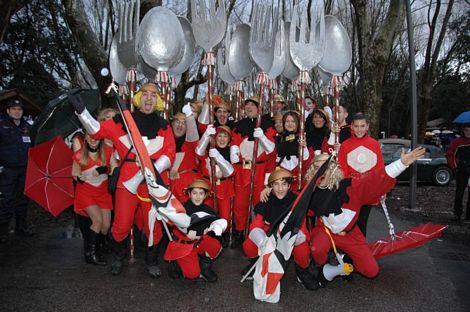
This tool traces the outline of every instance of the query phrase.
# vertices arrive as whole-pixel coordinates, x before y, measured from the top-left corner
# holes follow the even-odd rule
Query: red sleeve
[[[255,228],[259,228],[264,229],[264,228],[266,224],[262,215],[258,214],[256,214],[252,221],[252,223],[250,225],[250,231]]]
[[[353,190],[361,195],[360,197],[361,205],[375,203],[380,199],[380,197],[392,189],[395,184],[396,180],[388,175],[383,167],[368,172],[360,176],[360,178],[352,179]],[[355,191],[359,189],[359,192]]]
[[[117,132],[116,131],[115,128],[121,128],[122,130],[122,126],[115,123],[116,122],[112,119],[109,120],[100,122],[100,128],[97,133],[90,135],[91,138],[96,139],[104,139],[102,138],[112,139],[113,133]]]
[[[329,144],[328,143],[328,137],[324,137],[321,147],[321,152],[324,153],[332,154],[333,149],[334,151],[334,146]]]
[[[176,151],[176,146],[175,141],[172,130],[170,126],[167,126],[166,129],[160,128],[157,135],[163,137],[164,141],[163,140],[163,145],[160,151],[151,156],[151,158],[155,160],[159,158],[161,155],[165,155],[169,158],[171,163],[173,163],[175,159]]]
[[[350,172],[349,171],[349,167],[347,163],[348,146],[347,142],[349,141],[347,140],[341,144],[338,154],[338,161],[340,165],[340,167],[343,173],[344,177],[349,177]]]
[[[448,146],[446,154],[447,162],[451,169],[455,170],[457,166],[456,157],[455,157],[459,143],[459,138],[455,139],[448,145]]]

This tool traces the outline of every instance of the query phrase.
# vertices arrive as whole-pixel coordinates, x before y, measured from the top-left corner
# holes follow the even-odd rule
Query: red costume
[[[342,143],[338,155],[339,163],[345,177],[349,177],[358,178],[362,174],[375,169],[384,167],[384,162],[379,142],[368,135],[367,134],[361,138],[356,137],[353,132],[351,137]]]
[[[136,212],[141,214],[146,235],[149,236],[148,213],[151,207],[151,203],[147,200],[149,196],[146,184],[141,182],[135,194],[127,189],[123,183],[134,178],[140,170],[136,163],[136,155],[131,151],[125,160],[124,158],[131,146],[120,116],[116,116],[114,119],[106,121],[100,122],[99,130],[94,134],[89,136],[97,139],[106,138],[111,139],[121,159],[124,163],[122,167],[115,196],[115,216],[112,228],[112,234],[115,241],[120,242],[126,238],[132,226]],[[132,113],[142,136],[146,138],[146,146],[151,159],[156,162],[155,165],[160,173],[165,183],[168,183],[168,174],[167,170],[175,157],[175,142],[171,129],[166,121],[162,118],[155,114],[145,114],[139,111]],[[153,240],[155,245],[159,242],[162,236],[161,223],[156,221]],[[158,167],[159,160],[164,160],[165,165]]]
[[[250,184],[254,183],[253,203],[254,207],[259,201],[260,194],[264,186],[266,170],[266,162],[269,154],[273,152],[274,148],[274,143],[275,129],[265,122],[262,122],[261,127],[265,136],[260,141],[258,147],[258,153],[255,165],[252,161],[254,144],[254,132],[256,120],[246,117],[235,124],[232,134],[231,151],[231,159],[236,172],[234,185],[236,190],[236,195],[234,201],[235,229],[242,232],[246,226],[248,217],[249,207]],[[267,143],[266,145],[272,144],[272,150],[266,151],[261,142],[262,140]],[[251,181],[251,169],[254,164],[256,167],[254,181]],[[238,159],[232,156],[237,153]]]
[[[172,166],[170,172],[170,188],[177,199],[181,202],[186,202],[189,198],[185,188],[195,179],[200,179],[201,175],[197,169],[199,165],[197,162],[197,158],[195,153],[195,149],[199,141],[187,142],[183,136],[182,138],[176,139],[176,154],[175,161]]]
[[[249,258],[253,258],[258,257],[258,251],[270,227],[271,223],[277,220],[282,213],[286,211],[295,200],[296,196],[293,192],[288,192],[286,196],[282,199],[278,199],[272,193],[266,203],[258,203],[255,209],[255,216],[250,226],[250,233],[247,239],[243,243],[243,248],[245,255]],[[292,253],[296,264],[303,269],[307,268],[310,262],[310,252],[306,225],[304,220],[301,225]]]
[[[173,228],[172,233],[173,240],[170,241],[163,258],[167,261],[175,260],[181,269],[183,276],[188,279],[195,279],[201,276],[201,267],[199,261],[200,256],[214,259],[219,255],[222,250],[221,243],[216,239],[206,234],[211,230],[212,224],[220,222],[217,215],[211,208],[204,204],[197,206],[190,201],[184,204],[187,214],[190,215],[196,214],[200,217],[206,219],[186,229]]]
[[[335,138],[335,133],[331,132],[330,132],[329,136],[325,137],[322,144],[321,148],[321,152],[324,153],[332,154],[334,150]],[[351,130],[350,125],[345,125],[340,127],[339,138],[339,143],[343,143],[343,142],[351,137]]]
[[[113,208],[111,195],[108,191],[108,177],[107,173],[99,174],[98,176],[94,176],[92,172],[97,168],[102,166],[100,157],[95,160],[90,157],[88,159],[88,164],[83,166],[80,162],[82,150],[78,150],[73,155],[73,160],[80,166],[82,175],[88,177],[85,181],[77,183],[75,188],[74,209],[75,213],[88,217],[88,215],[85,208],[95,205],[103,209],[111,210]],[[105,152],[105,166],[110,167],[110,160],[113,152],[112,148],[105,144],[103,147]]]
[[[353,262],[354,270],[369,278],[375,277],[378,273],[379,268],[364,236],[356,224],[362,205],[375,201],[393,187],[395,183],[394,178],[407,168],[399,160],[384,168],[379,168],[356,179],[342,179],[339,190],[333,191],[316,188],[313,195],[311,207],[317,217],[317,224],[310,234],[312,254],[315,261],[321,265],[326,263],[328,259],[328,252],[332,248],[331,238],[337,247],[348,254]],[[329,229],[331,240],[325,228]],[[392,168],[399,166],[397,170]]]

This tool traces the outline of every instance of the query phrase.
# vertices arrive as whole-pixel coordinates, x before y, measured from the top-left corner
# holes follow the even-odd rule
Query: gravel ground
[[[416,207],[412,210],[409,205],[409,184],[399,184],[388,194],[387,201],[387,207],[394,215],[403,219],[410,220],[422,223],[428,222],[444,224],[448,225],[448,229],[444,233],[444,237],[470,245],[470,222],[462,220],[460,222],[452,221],[453,215],[453,204],[455,192],[455,180],[448,187],[439,187],[431,185],[418,184],[417,190]],[[464,207],[468,197],[467,192],[464,197]]]

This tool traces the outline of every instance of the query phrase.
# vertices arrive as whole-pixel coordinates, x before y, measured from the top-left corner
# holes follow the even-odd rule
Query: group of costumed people
[[[150,83],[143,85],[133,98],[135,109],[132,115],[154,166],[158,183],[167,188],[181,204],[153,209],[155,192],[145,181],[138,156],[128,135],[122,115],[110,109],[103,111],[97,119],[89,113],[80,97],[70,98],[84,130],[84,137],[74,141],[73,174],[76,179],[75,213],[90,220],[86,229],[85,256],[86,262],[101,265],[107,264],[100,249],[106,237],[110,237],[112,254],[111,272],[115,275],[121,274],[128,251],[127,240],[134,225],[144,232],[148,242],[145,259],[148,275],[158,277],[162,274],[158,262],[160,249],[163,259],[168,262],[168,272],[171,278],[201,279],[214,283],[218,278],[212,267],[213,262],[230,243],[233,248],[241,246],[250,263],[241,273],[247,277],[253,276],[250,272],[266,242],[270,226],[282,218],[293,205],[300,191],[298,176],[299,160],[302,164],[302,186],[315,179],[308,208],[300,223],[298,232],[291,246],[298,280],[306,289],[313,290],[326,285],[329,276],[325,277],[321,268],[328,263],[328,253],[333,247],[341,250],[357,272],[371,279],[378,274],[378,265],[367,245],[365,230],[367,216],[361,216],[362,208],[378,203],[380,197],[392,188],[397,176],[425,152],[420,148],[402,155],[401,159],[385,167],[378,142],[367,135],[368,122],[364,115],[354,115],[351,127],[346,123],[347,111],[342,105],[329,112],[315,107],[310,97],[305,120],[301,120],[297,111],[284,111],[286,103],[282,96],[276,95],[271,113],[262,116],[260,126],[256,127],[259,104],[258,97],[250,97],[244,101],[242,118],[235,122],[230,116],[231,108],[220,96],[213,96],[213,111],[203,102],[187,104],[167,122],[158,112],[161,102],[157,85]],[[119,175],[112,195],[108,190],[108,176],[115,178]],[[169,241],[166,249],[158,248],[165,234]],[[305,123],[305,140],[299,133],[301,121]],[[214,114],[214,124],[209,124],[210,114]],[[339,116],[333,124],[332,113]],[[256,141],[258,154],[253,158]]]

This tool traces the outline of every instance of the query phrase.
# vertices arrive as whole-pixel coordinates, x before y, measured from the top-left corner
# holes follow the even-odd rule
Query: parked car
[[[417,160],[417,182],[433,183],[437,186],[447,186],[453,178],[453,172],[448,165],[444,153],[437,147],[433,145],[419,144],[426,149],[425,155],[421,158]],[[402,148],[408,151],[411,145],[411,140],[399,139],[381,139],[380,142],[385,165],[386,165],[400,158]],[[397,181],[409,181],[410,177],[410,169],[406,169],[402,174],[397,177]]]

